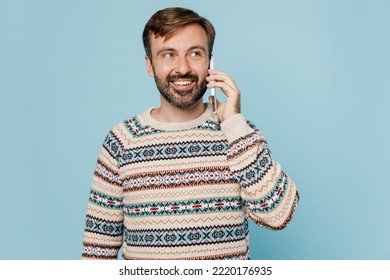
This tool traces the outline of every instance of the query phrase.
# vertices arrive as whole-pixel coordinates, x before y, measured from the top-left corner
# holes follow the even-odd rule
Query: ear
[[[147,69],[148,72],[151,77],[154,77],[154,72],[151,60],[149,58],[146,54],[145,56],[145,61]]]

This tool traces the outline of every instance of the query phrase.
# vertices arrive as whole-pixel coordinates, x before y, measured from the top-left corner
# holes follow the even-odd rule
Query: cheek
[[[198,75],[200,80],[202,80],[206,78],[209,74],[208,73],[208,67],[207,69],[208,65],[206,64],[201,63],[203,64],[199,65],[198,64],[197,71],[197,75]]]
[[[200,80],[205,80],[207,76],[209,76],[208,70],[206,68],[206,71],[203,71],[202,74],[199,75]]]
[[[160,77],[164,77],[164,78],[168,76],[173,73],[173,69],[174,70],[171,66],[167,65],[160,65],[159,67],[155,68],[155,74]]]
[[[166,77],[172,73],[173,69],[172,65],[169,65],[169,63],[163,63],[156,58],[153,62],[153,69],[154,75],[160,78],[162,78]]]
[[[206,63],[205,61],[203,68],[203,72],[205,77],[209,76],[209,71],[208,73],[209,67],[208,60]]]

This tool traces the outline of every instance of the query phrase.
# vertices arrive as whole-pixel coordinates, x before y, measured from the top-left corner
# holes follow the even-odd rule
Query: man
[[[154,78],[161,95],[160,107],[150,109],[115,126],[107,135],[99,156],[93,179],[87,214],[87,219],[83,242],[82,257],[86,259],[116,259],[120,248],[125,259],[249,259],[248,217],[259,225],[273,229],[283,229],[291,219],[299,198],[295,185],[274,160],[263,136],[251,123],[246,121],[240,111],[240,91],[231,77],[220,71],[209,69],[215,33],[211,23],[194,12],[183,8],[169,8],[156,12],[144,27],[143,40],[146,52],[145,56],[148,73]],[[218,112],[214,114],[210,105],[203,103],[202,97],[208,88],[219,88],[227,97],[226,102],[217,104]]]

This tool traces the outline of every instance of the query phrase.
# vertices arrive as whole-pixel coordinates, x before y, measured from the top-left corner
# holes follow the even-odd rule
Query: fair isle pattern
[[[210,223],[214,224],[222,222],[237,222],[242,221],[242,215],[238,214],[233,216],[230,212],[228,215],[222,214],[217,216],[209,217],[203,217],[203,216],[195,218],[191,218],[191,216],[187,218],[179,216],[175,217],[170,217],[167,219],[158,219],[160,220],[152,219],[150,222],[145,219],[140,219],[127,223],[136,226],[144,226],[151,225],[155,226],[160,225],[184,225],[205,224]]]
[[[284,172],[282,170],[280,178],[277,181],[277,183],[273,189],[267,196],[260,200],[256,200],[252,201],[246,200],[245,202],[246,206],[250,208],[252,210],[250,211],[259,212],[266,212],[271,210],[276,207],[283,197],[285,193],[286,189],[288,185],[288,178]]]
[[[246,221],[244,224],[230,224],[224,225],[203,227],[183,228],[154,229],[152,230],[130,230],[126,232],[124,239],[127,245],[135,247],[158,247],[162,248],[167,247],[178,247],[223,243],[227,243],[245,239],[248,232],[248,225]]]
[[[139,122],[136,116],[123,122],[126,127],[133,137],[136,138],[154,134],[165,132],[162,130],[156,129],[148,125],[142,126]],[[195,128],[195,129],[216,131],[220,130],[220,126],[217,122],[209,120],[206,120],[204,123],[196,127]]]
[[[218,184],[225,184],[236,183],[236,179],[228,168],[224,167],[217,167],[213,168],[202,168],[182,170],[173,170],[150,173],[135,174],[123,180],[124,182],[124,192],[132,191],[136,191],[148,189],[149,190],[155,188],[173,188],[198,185],[206,185],[211,183]]]
[[[85,231],[111,236],[121,236],[123,233],[123,224],[120,222],[115,222],[109,221],[102,219],[97,218],[90,215],[87,215]]]
[[[237,173],[241,186],[246,188],[260,181],[267,173],[267,172],[271,167],[273,163],[271,153],[266,142],[259,139],[261,137],[254,133],[241,138],[234,142],[230,144],[230,150],[227,156],[229,160],[233,160],[241,156],[251,149],[255,146],[261,148],[257,155],[256,159],[244,168],[234,171]]]
[[[143,126],[141,125],[136,117],[133,117],[123,122],[125,126],[128,130],[131,133],[132,137],[136,138],[149,135],[163,132],[162,130],[156,129],[153,128],[147,125]]]
[[[197,127],[197,129],[202,130],[208,130],[215,131],[219,131],[221,128],[219,123],[212,121],[208,120],[204,122],[205,123]]]
[[[151,119],[149,110],[138,116],[129,119],[115,126],[106,137],[96,165],[89,200],[83,243],[82,257],[86,259],[116,259],[120,248],[125,259],[249,259],[248,217],[255,221],[258,225],[272,229],[280,229],[286,226],[291,219],[299,198],[298,191],[292,181],[274,160],[265,139],[254,125],[238,114],[221,124],[209,106],[203,115],[196,120],[171,127],[167,124],[163,127]]]
[[[226,151],[227,147],[227,143],[224,141],[205,141],[195,142],[188,141],[190,142],[174,142],[168,145],[164,144],[147,145],[139,148],[129,149],[122,154],[122,159],[121,166],[128,164],[132,164],[138,162],[143,162],[160,160],[175,159],[196,157],[200,157],[217,156],[222,154]]]
[[[254,132],[244,137],[237,140],[230,144],[230,148],[227,154],[227,158],[231,159],[238,156],[246,151],[256,147],[260,142],[260,138],[258,134]],[[263,144],[266,145],[266,143],[263,139]]]
[[[128,197],[136,201],[145,199],[154,201],[157,199],[168,199],[170,200],[176,197],[185,197],[194,196],[199,197],[200,195],[205,196],[205,195],[214,197],[219,194],[221,196],[229,193],[233,190],[230,186],[222,187],[222,186],[217,189],[201,188],[194,189],[192,188],[183,189],[180,191],[176,189],[174,192],[166,192],[162,193],[160,192],[156,193],[144,192],[138,193],[140,192],[132,192]]]
[[[231,211],[238,211],[242,210],[242,202],[241,197],[235,197],[233,198],[205,199],[199,200],[193,200],[177,202],[157,203],[152,203],[132,205],[125,205],[124,209],[125,215],[131,216],[170,215],[178,215],[198,213],[220,212]]]
[[[250,218],[251,218],[259,225],[266,228],[276,230],[283,229],[290,221],[299,201],[299,194],[297,193],[293,193],[293,190],[290,190],[287,200],[287,201],[291,202],[292,201],[291,205],[288,203],[285,204],[276,215],[272,215],[268,217],[265,219],[258,219],[256,216],[249,214]],[[278,225],[276,226],[270,226],[270,225],[275,223]]]
[[[105,194],[97,192],[98,191],[91,190],[90,195],[89,201],[94,204],[101,206],[105,208],[110,208],[121,209],[123,206],[122,199],[105,195]]]
[[[118,249],[120,248],[116,247],[107,246],[100,244],[93,244],[84,242],[82,250],[82,255],[83,257],[87,257],[93,259],[116,259],[117,257]]]
[[[118,173],[114,171],[109,168],[100,160],[98,160],[95,170],[95,175],[96,177],[108,182],[109,183],[114,184],[118,186],[122,186],[120,185],[122,184],[118,178]]]
[[[104,142],[103,145],[103,146],[113,159],[119,160],[122,156],[122,147],[121,142],[116,134],[115,134],[111,131],[106,137]]]

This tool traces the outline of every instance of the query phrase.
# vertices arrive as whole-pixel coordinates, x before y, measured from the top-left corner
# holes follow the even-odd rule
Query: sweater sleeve
[[[121,155],[121,146],[119,140],[112,130],[106,137],[100,152],[94,172],[91,187],[87,209],[86,221],[83,240],[82,259],[117,259],[119,250],[122,244],[123,226],[123,207],[122,184],[120,177],[118,165],[118,159]]]
[[[247,122],[241,114],[238,114],[233,116],[221,123],[221,127],[227,139],[229,146],[227,157],[229,167],[239,183],[241,187],[241,195],[247,216],[259,225],[275,230],[282,229],[290,222],[296,207],[299,200],[299,193],[294,183],[281,168],[280,164],[274,161],[265,138],[251,123]]]

